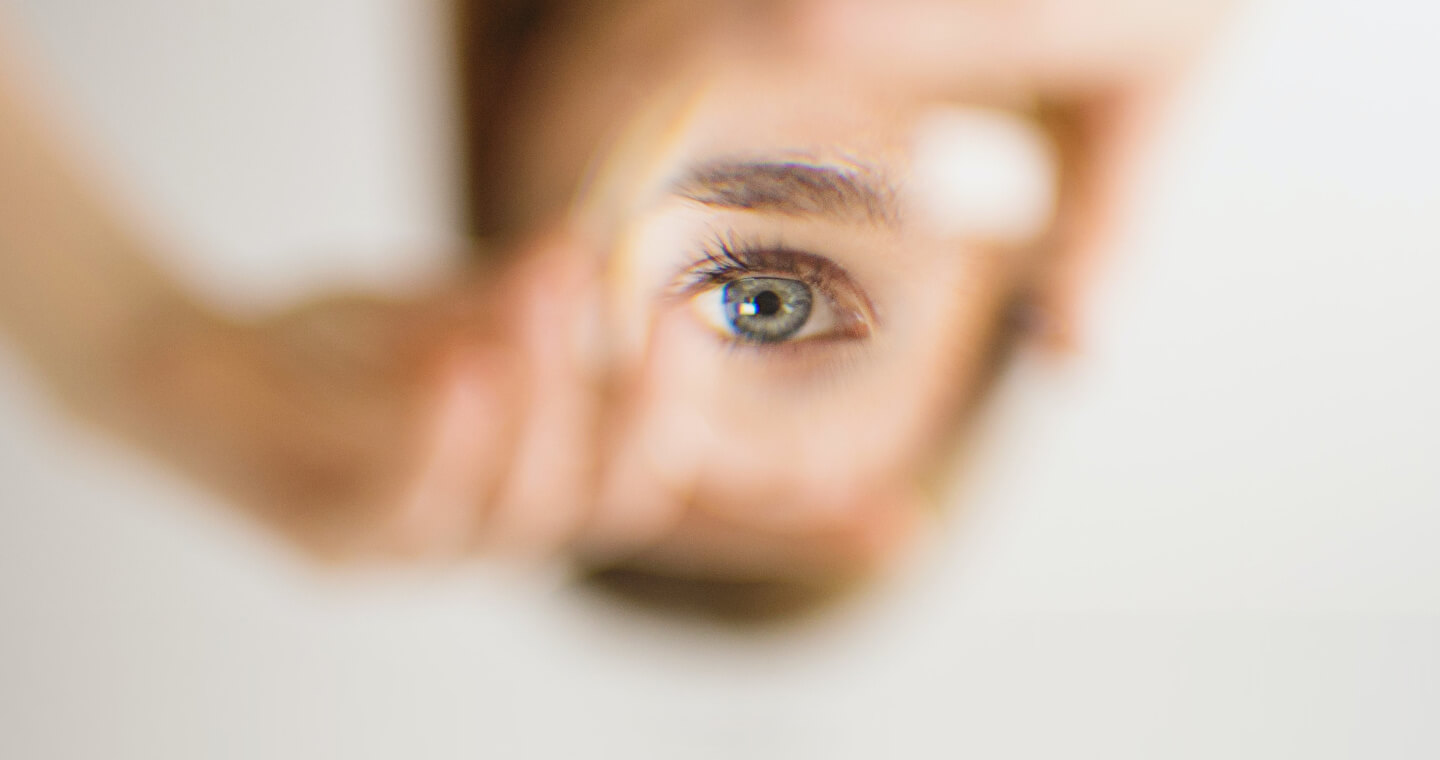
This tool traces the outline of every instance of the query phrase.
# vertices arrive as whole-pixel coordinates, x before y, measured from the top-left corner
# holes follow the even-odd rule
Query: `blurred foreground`
[[[1440,709],[1440,476],[1430,460],[1440,447],[1440,357],[1430,347],[1440,310],[1428,293],[1437,277],[1440,100],[1416,78],[1440,67],[1428,36],[1435,14],[1414,7],[1273,2],[1249,10],[1183,98],[1091,318],[1096,339],[1061,377],[1037,362],[1016,366],[979,428],[979,457],[958,518],[867,603],[794,627],[733,637],[710,627],[637,617],[573,591],[562,574],[470,570],[333,576],[298,563],[153,466],[68,428],[18,361],[6,361],[0,410],[0,754],[9,757],[422,757],[618,755],[712,757],[1024,756],[1169,757],[1433,757],[1440,749],[1432,718]],[[144,22],[138,10],[38,1],[20,5],[139,191],[216,258],[183,262],[195,280],[294,293],[332,266],[322,252],[366,242],[387,250],[446,235],[446,201],[425,205],[399,190],[433,178],[426,145],[448,118],[417,83],[347,91],[352,67],[377,57],[408,61],[421,19],[392,5],[317,5],[294,30],[271,28],[277,50],[303,31],[290,67],[256,73],[223,55],[230,37],[179,3],[161,10],[172,26]],[[293,113],[320,134],[348,133],[319,152],[289,140],[229,142],[228,110]],[[172,94],[150,74],[165,68],[199,69],[240,83],[216,101]],[[316,89],[335,93],[331,117],[290,101]],[[195,44],[180,54],[146,42],[177,27]],[[420,124],[348,119],[355,114],[431,114]],[[404,271],[411,259],[375,257],[374,271]],[[173,124],[201,146],[187,152],[163,128]],[[273,188],[272,176],[303,174],[300,186]],[[283,263],[254,258],[252,250],[287,250]],[[156,51],[143,66],[127,56],[132,48]],[[257,23],[278,9],[254,3]],[[250,181],[247,204],[230,203]]]

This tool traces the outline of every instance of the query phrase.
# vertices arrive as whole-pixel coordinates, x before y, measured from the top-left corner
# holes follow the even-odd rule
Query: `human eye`
[[[702,258],[682,273],[680,292],[690,303],[693,316],[730,342],[761,347],[809,342],[862,339],[869,336],[875,323],[868,298],[841,267],[824,257],[779,246],[760,245],[732,240],[715,240],[707,247]]]

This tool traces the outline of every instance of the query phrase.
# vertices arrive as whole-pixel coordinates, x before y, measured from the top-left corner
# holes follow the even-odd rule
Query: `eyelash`
[[[748,276],[779,276],[800,280],[831,297],[838,282],[842,281],[851,290],[858,292],[844,271],[837,265],[822,257],[788,248],[782,245],[765,245],[726,234],[715,234],[702,246],[699,258],[683,270],[678,280],[678,294],[687,296]]]
[[[843,268],[827,258],[793,249],[781,244],[766,244],[732,234],[716,232],[702,245],[695,260],[676,277],[674,293],[679,299],[688,299],[706,291],[746,277],[771,276],[794,279],[805,283],[830,302],[833,309],[850,323],[849,328],[829,337],[761,344],[731,341],[732,347],[779,353],[804,351],[813,344],[830,343],[868,336],[876,322],[872,304]]]

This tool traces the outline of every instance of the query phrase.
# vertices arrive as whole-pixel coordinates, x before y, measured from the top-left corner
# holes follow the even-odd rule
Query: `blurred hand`
[[[776,152],[807,144],[791,127],[834,90],[878,113],[901,112],[934,103],[958,103],[1004,109],[1038,123],[1057,147],[1061,184],[1055,217],[1033,271],[1022,272],[1040,342],[1052,349],[1074,347],[1081,292],[1104,244],[1126,165],[1148,123],[1150,110],[1230,4],[1224,0],[995,0],[790,0],[752,4],[667,0],[631,0],[612,4],[585,4],[532,52],[532,65],[513,85],[520,104],[500,151],[513,158],[510,172],[495,178],[517,205],[508,216],[521,229],[546,233],[578,216],[597,257],[611,256],[644,190],[636,190],[667,149],[676,150],[696,118],[715,118],[708,132],[768,134],[775,144],[740,145],[737,154]],[[820,444],[780,445],[778,432],[753,441],[713,432],[725,422],[712,410],[686,417],[705,378],[686,377],[680,368],[647,386],[644,367],[630,367],[600,413],[606,419],[597,514],[602,528],[581,538],[598,541],[602,558],[613,545],[669,573],[830,574],[874,566],[899,546],[921,504],[908,469],[842,495],[849,503],[811,511],[814,518],[776,525],[799,502],[834,502],[863,462],[841,463],[803,488],[799,474],[784,471],[785,455],[815,454]],[[746,449],[769,466],[738,473],[724,465]],[[777,82],[799,83],[767,99],[749,96]],[[852,145],[818,125],[843,156]],[[983,353],[980,344],[953,347],[969,358]],[[841,420],[862,428],[863,414]],[[832,449],[849,439],[836,433]],[[902,397],[914,388],[891,389]]]
[[[181,322],[155,327],[133,371],[136,403],[121,411],[126,425],[158,452],[235,499],[248,512],[306,551],[326,559],[455,557],[484,546],[504,552],[540,553],[566,541],[574,527],[566,515],[578,510],[582,456],[579,429],[588,414],[576,383],[583,379],[561,334],[559,310],[581,302],[571,270],[589,261],[568,251],[536,251],[509,269],[410,302],[347,297],[320,301],[252,326]]]

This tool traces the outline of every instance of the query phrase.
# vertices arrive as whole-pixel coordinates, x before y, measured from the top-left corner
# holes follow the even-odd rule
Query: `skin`
[[[0,323],[72,408],[232,495],[247,513],[318,557],[455,557],[473,553],[569,556],[676,577],[825,582],[865,575],[894,555],[927,507],[923,486],[983,390],[1016,302],[1029,304],[1036,341],[1052,349],[1073,345],[1078,298],[1097,257],[1131,148],[1159,97],[1222,10],[1216,1],[1159,4],[1128,0],[994,2],[821,0],[760,3],[632,0],[572,6],[531,43],[513,76],[510,117],[494,129],[496,164],[490,195],[506,198],[501,262],[408,301],[332,298],[252,325],[227,322],[185,296],[149,265],[151,244],[129,227],[56,134],[6,45],[0,51]],[[1025,239],[998,240],[925,226],[914,178],[915,125],[938,104],[1004,108],[1047,132],[1062,180],[1054,223]],[[715,229],[824,257],[850,276],[850,301],[871,306],[865,339],[762,347],[732,344],[668,286]],[[797,160],[808,166],[851,168],[892,192],[883,220],[839,211],[727,207],[674,193],[674,183],[694,168],[740,156]]]

